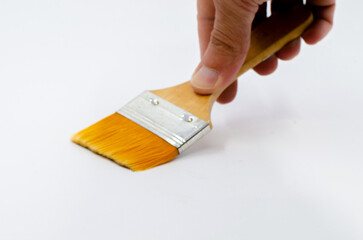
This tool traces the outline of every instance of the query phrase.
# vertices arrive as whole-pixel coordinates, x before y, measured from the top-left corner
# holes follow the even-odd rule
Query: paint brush
[[[212,127],[210,117],[211,110],[215,101],[223,91],[216,92],[210,95],[200,95],[194,92],[189,81],[176,86],[164,89],[143,92],[116,112],[74,135],[72,141],[97,153],[112,160],[117,163],[134,171],[145,170],[170,161],[181,153],[210,131]],[[246,59],[238,74],[238,76],[259,64],[265,59],[278,51],[288,43],[300,36],[313,21],[313,16],[310,10],[302,5],[285,12],[274,14],[254,28],[251,34],[251,43]]]

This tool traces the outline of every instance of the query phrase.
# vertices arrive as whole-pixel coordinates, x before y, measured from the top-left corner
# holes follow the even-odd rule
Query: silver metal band
[[[185,150],[195,142],[208,133],[211,129],[208,123],[177,106],[171,103],[148,91],[145,91],[116,112],[122,115],[157,135],[178,149],[179,153],[183,152]]]

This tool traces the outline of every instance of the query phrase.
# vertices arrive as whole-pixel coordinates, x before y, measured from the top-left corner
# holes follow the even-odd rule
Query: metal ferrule
[[[185,150],[195,142],[208,133],[211,129],[208,123],[177,106],[171,103],[148,91],[145,91],[119,110],[117,112],[141,126],[157,135],[178,149],[179,153],[183,152]]]

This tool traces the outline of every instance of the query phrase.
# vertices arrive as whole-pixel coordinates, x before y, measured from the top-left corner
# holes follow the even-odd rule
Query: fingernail
[[[202,66],[197,73],[195,73],[192,77],[191,82],[193,86],[202,89],[213,89],[216,84],[218,77],[218,72],[209,68]]]

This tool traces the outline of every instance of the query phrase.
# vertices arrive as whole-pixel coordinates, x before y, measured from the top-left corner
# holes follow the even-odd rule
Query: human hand
[[[197,4],[198,14],[198,29],[201,57],[201,61],[194,73],[191,80],[192,87],[197,93],[208,94],[221,90],[228,86],[220,96],[217,101],[221,103],[227,103],[233,100],[237,91],[237,82],[235,78],[244,61],[249,48],[251,29],[253,25],[266,18],[266,4],[267,0],[198,0]],[[318,42],[326,36],[332,27],[335,4],[335,0],[307,0],[307,3],[314,14],[314,22],[304,33],[302,37],[305,42],[309,44],[314,44]],[[300,52],[300,37],[291,42],[278,52],[259,64],[254,69],[259,75],[266,75],[270,74],[276,70],[278,63],[278,59],[285,60],[289,60],[295,57]],[[272,0],[272,13],[288,9],[297,4],[302,4],[302,0]]]

